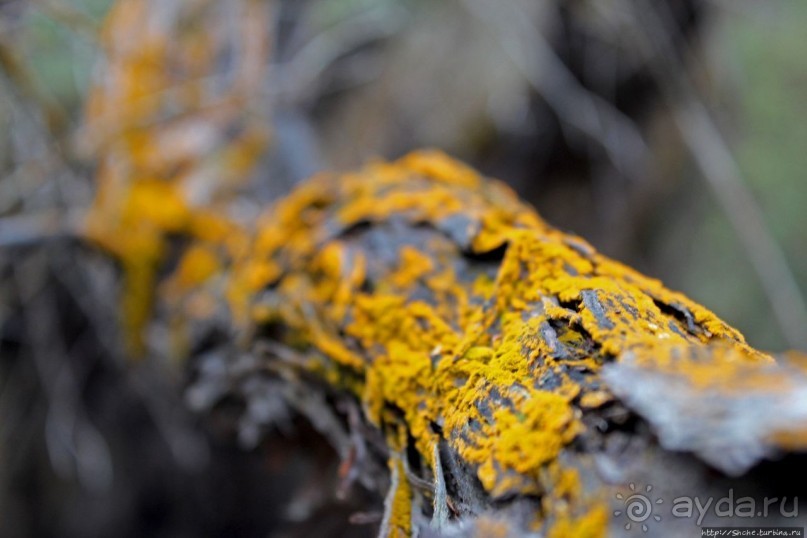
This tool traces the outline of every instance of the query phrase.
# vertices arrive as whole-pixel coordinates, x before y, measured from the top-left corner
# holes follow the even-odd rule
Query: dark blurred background
[[[0,285],[0,536],[357,535],[368,526],[338,527],[349,517],[367,506],[356,500],[288,507],[289,492],[277,486],[299,457],[319,490],[336,475],[334,457],[327,449],[301,457],[294,447],[320,445],[304,427],[274,433],[245,453],[227,435],[209,436],[210,425],[186,413],[174,387],[182,375],[142,365],[131,367],[115,350],[115,272],[90,252],[77,257],[70,239],[91,204],[97,183],[104,181],[105,140],[134,116],[148,119],[147,132],[171,143],[155,152],[173,168],[206,177],[234,170],[221,162],[224,149],[249,139],[252,162],[234,182],[251,197],[236,210],[244,221],[317,170],[350,170],[373,158],[393,158],[423,146],[437,147],[510,184],[552,224],[585,237],[602,251],[686,293],[741,330],[753,346],[770,350],[807,349],[807,210],[807,64],[803,60],[807,4],[793,1],[697,0],[444,0],[236,0],[5,0],[0,2]],[[158,104],[144,111],[125,98],[128,84]],[[231,89],[238,106],[211,113]],[[212,427],[227,430],[226,409]],[[308,528],[314,505],[319,528]]]

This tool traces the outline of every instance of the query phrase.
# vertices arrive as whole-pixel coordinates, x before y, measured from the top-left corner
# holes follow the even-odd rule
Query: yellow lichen
[[[364,374],[365,384],[353,385],[371,421],[383,429],[405,426],[422,460],[432,466],[434,442],[441,436],[462,459],[476,468],[482,486],[491,496],[562,491],[569,478],[561,472],[543,472],[584,429],[580,417],[585,410],[600,407],[612,398],[596,377],[603,364],[627,354],[668,353],[675,345],[702,346],[715,341],[736,350],[741,361],[768,360],[744,344],[740,335],[703,308],[658,283],[600,255],[582,240],[551,228],[500,184],[485,181],[472,170],[436,152],[419,152],[392,163],[374,163],[360,173],[334,178],[321,175],[271,211],[260,231],[251,256],[279,263],[270,316],[302,336],[298,339],[332,360],[335,368],[348,365]],[[605,513],[580,492],[545,496],[544,516],[553,520],[553,535],[603,535]],[[486,254],[504,248],[500,262],[475,262],[469,256]],[[381,237],[371,240],[355,227],[365,223]],[[411,226],[405,236],[384,225],[392,222]],[[552,509],[551,499],[568,508]]]
[[[390,471],[393,481],[391,495],[388,499],[387,517],[384,522],[386,533],[384,538],[405,538],[410,536],[412,527],[411,487],[405,475],[405,467],[400,457],[394,457],[389,460]]]
[[[745,345],[742,336],[703,307],[595,251],[581,239],[552,228],[505,187],[438,152],[417,152],[393,163],[373,163],[360,172],[336,177],[321,175],[298,187],[288,198],[266,212],[248,246],[232,250],[222,294],[237,325],[249,332],[271,324],[283,326],[282,342],[302,351],[307,359],[290,365],[354,395],[363,405],[366,418],[385,433],[398,454],[410,445],[425,469],[435,469],[435,446],[441,441],[475,472],[486,494],[493,499],[526,494],[540,497],[532,525],[552,536],[602,536],[608,523],[599,493],[582,489],[577,470],[561,464],[572,442],[586,430],[581,417],[613,399],[598,377],[603,364],[630,356],[663,362],[679,348],[718,346],[730,350],[731,360],[749,364],[771,360]],[[401,481],[394,495],[394,529],[409,533],[411,496],[400,457],[389,460]],[[176,279],[198,283],[210,276],[208,259],[202,267]],[[188,308],[184,302],[172,299],[171,309]]]
[[[562,518],[557,521],[547,534],[547,538],[603,538],[607,536],[608,516],[607,510],[604,506],[600,506],[593,509],[582,516],[575,518]]]

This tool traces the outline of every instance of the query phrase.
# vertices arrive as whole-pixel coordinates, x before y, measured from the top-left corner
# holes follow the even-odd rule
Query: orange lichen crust
[[[701,306],[597,252],[581,238],[553,229],[504,186],[437,152],[416,152],[393,163],[374,163],[356,174],[315,176],[263,215],[252,234],[227,215],[215,195],[196,207],[188,190],[196,177],[152,167],[157,154],[137,150],[137,141],[152,138],[150,127],[132,127],[107,143],[99,194],[88,223],[91,238],[121,258],[126,276],[125,305],[131,340],[138,344],[145,320],[154,313],[150,300],[160,273],[157,311],[168,315],[176,356],[188,356],[194,323],[214,319],[237,332],[237,341],[247,347],[270,340],[268,348],[286,350],[268,358],[274,371],[291,368],[318,380],[361,401],[366,419],[387,435],[393,484],[387,499],[386,530],[390,536],[408,535],[417,516],[412,500],[422,492],[408,484],[413,473],[434,481],[434,514],[471,514],[485,512],[478,496],[500,504],[512,498],[534,499],[525,527],[552,536],[603,536],[608,514],[599,487],[590,485],[591,455],[575,443],[591,433],[585,418],[614,403],[603,369],[626,362],[687,376],[690,385],[715,383],[717,370],[733,372],[732,379],[742,381],[745,372],[764,372],[773,359],[748,347],[740,334]],[[715,359],[711,364],[692,360],[679,369],[681,349]],[[784,444],[799,442],[778,430],[768,435]],[[459,469],[470,470],[471,482],[453,474]],[[469,488],[479,490],[474,499],[465,499]],[[166,258],[178,260],[166,270]],[[178,163],[169,153],[166,163]]]
[[[602,536],[608,521],[598,492],[582,487],[577,467],[560,463],[574,457],[573,442],[587,431],[584,418],[614,399],[599,375],[603,366],[628,355],[663,359],[675,349],[717,345],[731,351],[733,360],[750,364],[772,360],[747,346],[741,335],[706,309],[621,264],[600,255],[583,240],[552,228],[501,183],[485,180],[471,169],[437,152],[417,152],[392,163],[374,163],[358,173],[317,177],[298,187],[286,200],[268,211],[247,254],[237,259],[227,285],[229,305],[245,333],[257,333],[297,350],[301,359],[293,365],[355,395],[363,404],[367,419],[398,443],[402,427],[425,475],[442,473],[434,454],[445,449],[475,473],[478,485],[490,499],[538,498],[531,527],[555,536]]]
[[[262,0],[238,0],[233,2],[162,0],[119,0],[105,20],[103,31],[104,67],[89,94],[82,140],[86,152],[98,161],[97,194],[86,223],[86,236],[119,258],[124,270],[123,316],[130,352],[139,353],[144,349],[142,336],[158,287],[158,274],[169,254],[179,258],[171,238],[184,237],[198,243],[179,264],[179,272],[167,282],[168,294],[197,289],[200,282],[221,271],[226,262],[240,255],[250,242],[237,195],[268,140],[265,116],[255,106],[262,98],[262,85],[268,58],[269,3]],[[196,312],[208,313],[205,297],[195,296]]]

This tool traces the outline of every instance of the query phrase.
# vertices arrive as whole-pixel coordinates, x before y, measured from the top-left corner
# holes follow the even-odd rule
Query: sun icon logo
[[[653,488],[650,484],[645,487],[643,492],[639,492],[635,484],[630,482],[629,487],[632,493],[626,497],[621,493],[617,493],[615,496],[617,500],[622,501],[625,507],[624,510],[615,510],[613,513],[616,518],[624,514],[628,520],[624,527],[626,530],[630,530],[634,524],[641,525],[642,531],[647,532],[649,529],[647,522],[651,519],[657,522],[661,521],[662,517],[654,512],[654,506],[664,503],[662,498],[652,500],[650,495]]]

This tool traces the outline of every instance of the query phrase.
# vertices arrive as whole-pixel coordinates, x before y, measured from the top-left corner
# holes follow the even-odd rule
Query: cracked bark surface
[[[186,398],[197,412],[213,413],[222,402],[239,401],[238,430],[243,443],[256,443],[264,430],[285,422],[290,413],[302,415],[333,444],[342,461],[340,490],[346,495],[355,482],[385,497],[379,535],[491,535],[601,536],[628,532],[621,486],[646,483],[659,498],[726,496],[729,490],[759,496],[768,491],[795,493],[799,488],[782,477],[802,464],[799,457],[763,465],[765,479],[754,468],[761,460],[804,449],[805,387],[804,358],[794,355],[777,360],[748,346],[741,335],[702,306],[617,262],[600,255],[581,238],[553,229],[502,185],[437,152],[417,152],[392,163],[375,163],[356,173],[315,176],[265,213],[245,242],[243,236],[191,234],[152,271],[164,276],[151,324],[169,328],[167,341],[191,344],[151,351],[184,360],[193,373]],[[695,530],[696,518],[668,517],[647,521],[648,531],[663,536]],[[742,521],[747,524],[792,524],[793,518],[769,516]],[[183,230],[173,222],[170,234]]]

